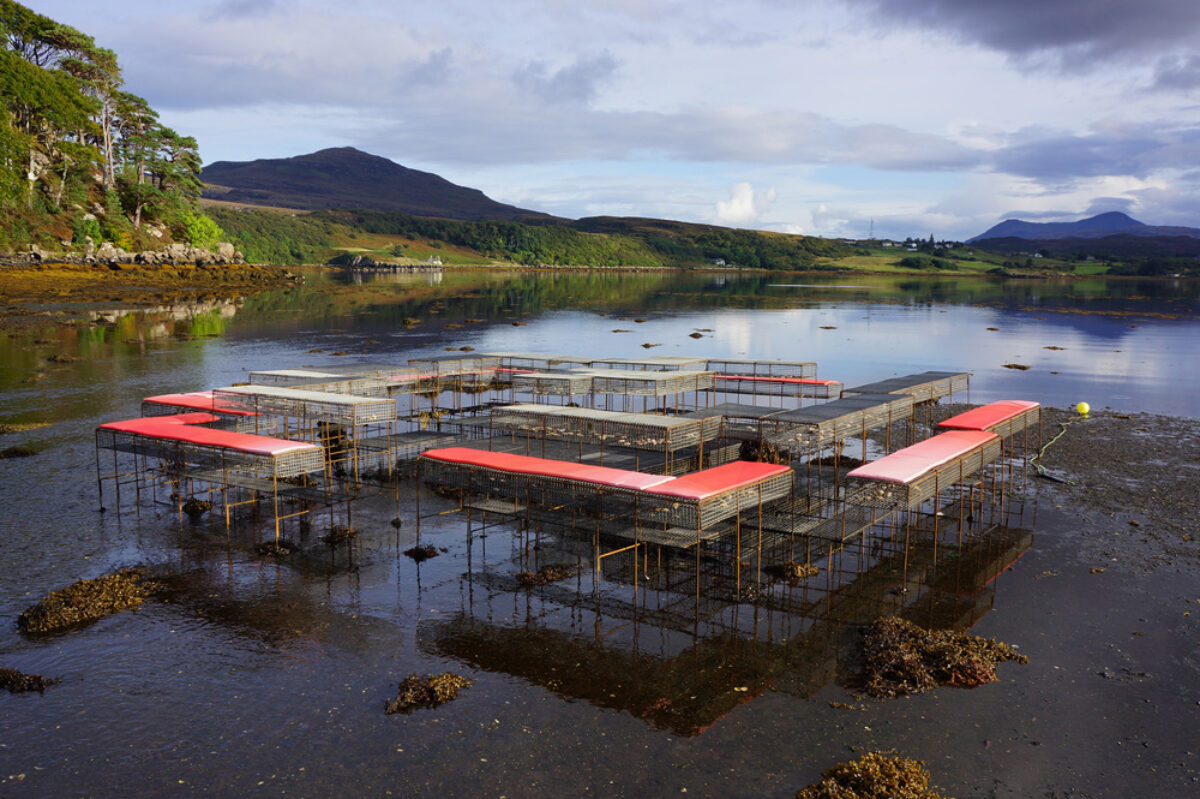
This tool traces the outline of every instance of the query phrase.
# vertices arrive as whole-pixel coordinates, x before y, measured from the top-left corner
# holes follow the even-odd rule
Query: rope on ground
[[[1085,417],[1078,416],[1069,420],[1060,423],[1061,431],[1042,446],[1037,455],[1030,460],[1030,464],[1036,469],[1037,476],[1045,479],[1070,485],[1077,485],[1074,481],[1049,474],[1040,461],[1048,448],[1064,435],[1070,425],[1080,420]]]

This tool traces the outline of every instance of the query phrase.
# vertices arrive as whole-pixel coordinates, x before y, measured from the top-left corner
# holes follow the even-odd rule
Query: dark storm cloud
[[[843,0],[851,6],[864,9],[877,25],[897,24],[949,33],[960,39],[975,42],[1006,53],[1018,59],[1034,61],[1045,56],[1066,68],[1089,68],[1102,64],[1107,58],[1161,53],[1177,46],[1191,46],[1200,28],[1200,3],[1193,0]]]

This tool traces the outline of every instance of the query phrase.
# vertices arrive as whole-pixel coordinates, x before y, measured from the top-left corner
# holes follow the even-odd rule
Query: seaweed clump
[[[415,562],[420,563],[431,558],[435,557],[439,554],[437,548],[431,545],[426,545],[422,546],[414,546],[404,551],[404,554],[414,560]]]
[[[14,669],[0,668],[0,688],[6,689],[11,693],[23,693],[33,691],[43,693],[48,686],[61,682],[61,679],[47,678],[38,674],[26,674]]]
[[[51,592],[43,599],[20,614],[17,621],[19,629],[27,633],[45,633],[92,621],[128,609],[137,608],[146,599],[160,589],[160,584],[148,578],[148,572],[141,568],[132,568],[95,578],[80,580],[60,590]]]
[[[272,539],[259,544],[257,548],[258,554],[268,556],[285,557],[299,551],[299,546],[292,542],[286,539]]]
[[[547,584],[569,578],[576,574],[576,567],[565,564],[550,564],[540,568],[535,572],[520,572],[517,577],[519,584],[523,587],[530,587]]]
[[[399,690],[395,699],[387,700],[385,706],[385,714],[406,713],[420,707],[435,708],[456,698],[459,692],[472,684],[471,679],[449,672],[438,675],[428,675],[423,679],[414,673],[405,678],[399,685]]]
[[[821,781],[805,788],[795,794],[795,799],[946,799],[929,787],[930,775],[923,762],[897,756],[892,756],[869,751],[856,761],[838,764],[822,772]]]
[[[778,464],[786,461],[786,453],[774,445],[762,440],[744,441],[739,448],[738,460]]]
[[[25,457],[31,457],[37,455],[36,451],[26,447],[17,446],[13,446],[0,450],[0,459],[20,458]]]
[[[865,632],[863,641],[868,694],[876,697],[887,698],[928,691],[940,685],[972,687],[996,681],[995,666],[1001,662],[1010,660],[1025,664],[1029,659],[1003,642],[948,630],[926,630],[900,618],[892,617],[874,622]]]
[[[182,505],[182,510],[195,520],[197,518],[212,508],[212,502],[207,500],[198,499],[195,497],[189,497]]]
[[[332,548],[341,543],[349,540],[358,534],[358,529],[342,525],[331,525],[328,532],[321,540]]]
[[[820,570],[816,565],[809,563],[801,563],[794,561],[788,561],[784,563],[771,565],[763,568],[772,576],[794,582],[818,575]]]

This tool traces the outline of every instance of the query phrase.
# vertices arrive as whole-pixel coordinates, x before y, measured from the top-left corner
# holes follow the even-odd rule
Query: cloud
[[[591,58],[580,58],[572,64],[551,72],[544,61],[532,62],[515,71],[514,78],[516,85],[535,94],[548,103],[558,103],[562,102],[584,104],[594,99],[600,85],[611,80],[618,69],[617,61],[608,52]]]
[[[716,224],[734,227],[743,227],[758,221],[770,208],[776,200],[776,190],[772,187],[757,193],[750,182],[739,182],[732,186],[730,200],[716,202],[716,214],[714,220]]]
[[[1191,48],[1200,29],[1200,4],[1189,0],[959,0],[844,0],[848,5],[864,9],[876,25],[898,24],[948,34],[960,40],[978,43],[1004,53],[1029,65],[1037,65],[1039,58],[1048,57],[1050,64],[1069,69],[1088,69],[1116,59],[1156,54],[1175,47]]]
[[[277,0],[221,0],[208,14],[208,19],[240,19],[250,17],[257,17],[266,16],[277,9]]]
[[[1189,92],[1200,89],[1200,56],[1194,55],[1186,56],[1168,56],[1158,59],[1150,88],[1158,90],[1179,91]]]

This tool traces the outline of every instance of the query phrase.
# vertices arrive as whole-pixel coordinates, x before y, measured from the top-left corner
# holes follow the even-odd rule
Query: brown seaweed
[[[566,564],[550,564],[540,568],[535,572],[520,572],[517,577],[519,584],[523,587],[530,587],[547,584],[569,578],[578,573],[575,566]]]
[[[348,541],[358,534],[358,529],[342,525],[330,525],[328,532],[321,540],[332,548],[343,542]]]
[[[138,607],[162,586],[149,578],[146,569],[132,568],[95,578],[80,580],[60,590],[51,592],[43,599],[20,614],[17,621],[19,628],[26,633],[45,633],[92,621],[124,610]]]
[[[48,686],[59,683],[61,679],[47,678],[38,674],[27,674],[14,669],[0,668],[0,688],[6,689],[11,693],[23,693],[33,691],[43,693]]]
[[[13,446],[0,450],[0,459],[20,458],[34,456],[38,453],[36,451],[25,447],[17,446]]]
[[[193,518],[198,517],[212,508],[212,501],[198,499],[194,497],[189,497],[181,506],[183,511]]]
[[[266,556],[285,557],[299,551],[299,546],[292,542],[286,539],[272,539],[258,544],[257,550],[258,554]]]
[[[422,679],[415,673],[411,674],[400,683],[397,698],[385,702],[385,714],[408,713],[420,707],[435,708],[456,698],[460,692],[472,684],[471,679],[449,672],[438,675],[428,675]]]
[[[439,554],[437,548],[431,545],[426,545],[422,546],[414,546],[404,551],[404,554],[414,560],[415,562],[420,563],[431,558],[435,557]]]
[[[811,563],[801,563],[794,561],[789,561],[781,564],[774,564],[764,567],[764,571],[775,578],[796,582],[819,574],[819,568]]]
[[[892,617],[875,621],[865,632],[863,639],[866,679],[866,692],[872,696],[886,698],[929,691],[940,685],[973,687],[998,680],[994,668],[998,663],[1009,660],[1024,664],[1028,659],[1003,642],[948,630],[927,630],[898,617]]]
[[[946,799],[929,787],[930,775],[921,761],[875,752],[868,752],[856,761],[838,764],[822,772],[821,781],[805,788],[795,794],[795,799]]]

